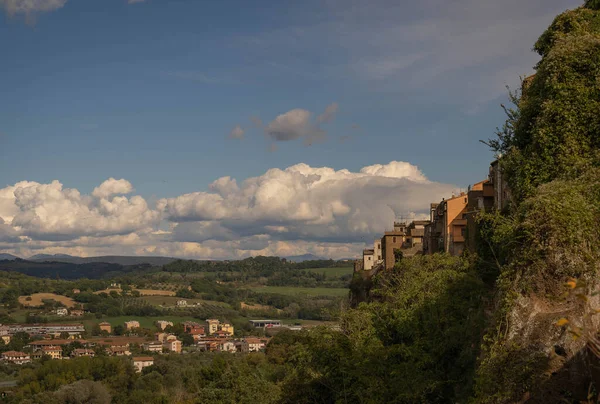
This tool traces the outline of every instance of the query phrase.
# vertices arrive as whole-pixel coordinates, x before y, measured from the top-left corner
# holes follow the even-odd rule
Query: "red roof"
[[[146,356],[142,357],[133,357],[133,360],[136,361],[153,361],[154,359],[154,358],[149,356]]]
[[[1,356],[6,357],[25,356],[29,356],[29,355],[23,352],[17,351],[8,351],[1,354],[3,355]]]

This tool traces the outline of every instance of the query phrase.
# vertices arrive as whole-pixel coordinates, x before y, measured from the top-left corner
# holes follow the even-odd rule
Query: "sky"
[[[332,258],[354,257],[398,218],[425,218],[430,204],[485,178],[494,155],[478,140],[490,138],[505,119],[500,105],[508,102],[506,86],[518,89],[521,77],[532,74],[539,58],[530,48],[558,13],[582,5],[578,0],[421,0],[307,0],[300,2],[225,0],[210,3],[190,0],[0,0],[0,145],[0,251],[24,257],[40,253],[81,255],[160,255],[204,259],[225,259],[261,255],[289,256],[309,253]]]

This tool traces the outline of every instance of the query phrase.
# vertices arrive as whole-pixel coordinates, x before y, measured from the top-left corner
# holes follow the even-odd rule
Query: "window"
[[[464,228],[461,228],[461,236],[465,237],[466,232],[466,228],[462,227]]]
[[[393,237],[393,243],[396,243],[396,237]]]
[[[467,203],[467,199],[466,196],[464,199],[464,203]]]
[[[371,259],[370,255],[368,258],[369,262]]]

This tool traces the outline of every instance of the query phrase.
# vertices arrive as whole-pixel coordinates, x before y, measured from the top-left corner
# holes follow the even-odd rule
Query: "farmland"
[[[144,296],[139,299],[141,299],[148,302],[153,305],[160,305],[171,306],[175,305],[178,300],[185,300],[188,305],[193,305],[198,303],[218,306],[225,307],[230,307],[227,303],[215,301],[199,299],[182,298],[171,296]]]
[[[331,267],[329,268],[314,268],[306,269],[306,271],[321,274],[325,274],[329,278],[338,278],[346,275],[350,275],[354,272],[352,267]]]
[[[313,288],[281,286],[265,286],[261,287],[255,287],[251,288],[253,291],[261,293],[269,293],[293,296],[325,296],[344,297],[348,295],[349,289],[343,288],[325,288],[319,287]]]
[[[139,292],[143,296],[175,296],[176,292],[170,290],[148,289],[136,289],[132,289]],[[111,291],[115,291],[121,294],[122,290],[118,288],[114,288],[112,289],[108,289],[100,290],[93,293],[99,294],[102,293],[110,293]]]
[[[38,293],[27,296],[20,296],[17,301],[24,306],[34,307],[38,307],[44,305],[43,300],[54,300],[60,302],[69,308],[74,307],[75,301],[68,297],[52,293]]]

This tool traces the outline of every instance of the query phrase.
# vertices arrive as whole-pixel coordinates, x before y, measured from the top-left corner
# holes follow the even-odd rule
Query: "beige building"
[[[49,356],[53,359],[61,359],[62,357],[62,348],[59,346],[44,346],[33,353],[32,356],[35,359],[39,359],[43,356],[45,355]]]
[[[176,339],[172,339],[163,343],[163,347],[168,350],[168,351],[177,353],[181,353],[182,347],[182,342]]]
[[[125,330],[131,330],[135,329],[140,328],[140,324],[139,321],[133,320],[124,322]]]
[[[156,321],[156,325],[160,330],[164,330],[169,326],[173,327],[173,322],[162,320],[158,320],[160,321]]]
[[[1,356],[3,361],[11,362],[19,365],[22,364],[31,362],[31,359],[29,355],[23,352],[17,351],[8,351],[1,354]]]
[[[156,341],[154,342],[149,342],[142,345],[144,351],[160,353],[162,353],[163,349],[163,344],[160,342]]]
[[[407,232],[407,227],[405,222],[394,222],[394,229],[391,231],[386,231],[381,239],[382,253],[383,261],[384,259],[385,270],[392,270],[395,264],[395,259],[394,250],[398,249],[401,250],[404,244]]]
[[[461,255],[465,248],[467,221],[467,213],[468,197],[463,191],[459,195],[442,201],[438,204],[431,204],[431,223],[426,226],[427,240],[425,241],[424,252],[428,254],[432,254],[436,252],[445,252],[456,256]]]
[[[112,330],[111,324],[107,322],[102,322],[98,324],[101,331],[105,331],[109,333],[110,334]]]
[[[95,352],[94,351],[90,349],[81,348],[79,349],[74,349],[71,354],[72,357],[93,357],[95,356]]]
[[[231,324],[227,323],[223,323],[218,326],[219,331],[226,333],[229,336],[233,336],[234,334],[234,328]]]
[[[364,270],[370,270],[373,268],[374,262],[374,250],[372,249],[367,249],[363,250],[363,264],[362,266]]]
[[[250,337],[248,337],[244,339],[248,344],[248,348],[249,352],[257,352],[261,351],[265,349],[267,343],[267,339],[256,338]]]
[[[206,326],[206,331],[208,335],[212,335],[214,333],[219,330],[219,320],[215,319],[207,319],[206,322],[207,328]]]
[[[136,370],[136,372],[141,372],[143,368],[154,365],[154,358],[149,356],[144,356],[142,357],[133,357],[133,364]]]

